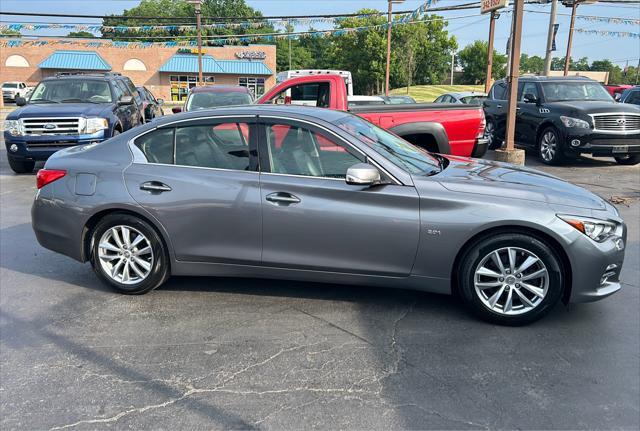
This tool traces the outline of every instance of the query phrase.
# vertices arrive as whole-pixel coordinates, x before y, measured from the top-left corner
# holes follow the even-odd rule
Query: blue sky
[[[259,10],[265,15],[293,15],[354,12],[365,7],[386,10],[387,0],[247,0],[248,4]],[[0,0],[1,11],[101,14],[119,13],[138,4],[140,1],[128,0]],[[587,57],[591,60],[608,58],[622,67],[627,61],[632,65],[636,65],[640,56],[640,41],[632,38],[616,38],[575,33],[572,58]],[[477,10],[465,10],[463,11],[440,13],[446,17],[451,18],[469,15],[475,15],[465,18],[451,19],[448,29],[458,38],[460,48],[476,39],[486,39],[488,31],[488,17],[479,15]],[[549,18],[548,14],[528,12],[524,16],[522,49],[526,54],[543,56],[546,43],[546,32]],[[595,4],[579,6],[578,14],[640,19],[640,4],[628,5]],[[558,12],[565,15],[559,15],[557,21],[561,25],[557,37],[558,52],[556,56],[563,56],[568,34],[570,9],[559,5]],[[640,31],[637,26],[591,22],[576,20],[576,27],[585,29],[636,32]],[[504,53],[508,36],[511,14],[504,14],[497,22],[495,48]],[[92,20],[76,18],[69,19],[14,17],[2,14],[2,21],[90,22]],[[424,0],[407,0],[403,3],[393,6],[399,10],[416,9]],[[527,5],[524,9],[532,11],[550,11],[550,5]],[[437,6],[467,3],[471,0],[439,0]],[[62,35],[66,33],[43,31],[37,34],[48,35]]]

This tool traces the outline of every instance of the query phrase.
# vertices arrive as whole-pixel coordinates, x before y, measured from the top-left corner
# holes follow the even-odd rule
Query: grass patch
[[[456,92],[469,91],[484,92],[484,85],[418,85],[416,86],[411,86],[409,90],[409,95],[419,102],[433,102],[439,95],[449,92]],[[406,87],[391,90],[391,94],[406,95]]]

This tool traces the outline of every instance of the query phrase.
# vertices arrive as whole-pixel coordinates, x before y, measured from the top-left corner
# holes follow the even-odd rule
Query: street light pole
[[[198,85],[204,85],[203,75],[202,58],[202,48],[201,25],[201,6],[202,0],[187,0],[187,2],[194,5],[196,17],[197,38],[198,56]]]
[[[578,6],[578,0],[572,0],[572,9],[570,25],[569,33],[566,52],[565,59],[564,67],[564,71],[563,75],[567,76],[569,71],[572,42],[575,22],[577,6]]]
[[[544,67],[544,76],[548,76],[551,68],[552,54],[554,34],[554,28],[556,20],[557,6],[558,0],[552,0],[549,23],[547,43],[545,60]]]

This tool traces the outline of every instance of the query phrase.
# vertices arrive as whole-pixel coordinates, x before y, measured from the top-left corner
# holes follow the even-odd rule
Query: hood
[[[28,104],[10,113],[6,119],[17,119],[24,118],[45,117],[99,117],[111,111],[114,105],[112,104],[73,103],[56,103],[46,104]]]
[[[553,102],[545,103],[544,106],[550,108],[557,108],[561,110],[570,110],[587,114],[608,113],[620,113],[624,112],[629,113],[636,113],[640,114],[640,107],[632,105],[618,103],[613,101],[609,102],[605,101],[564,101],[562,102]]]
[[[529,168],[519,167],[505,163],[481,160],[449,157],[450,164],[440,173],[431,178],[437,180],[442,186],[451,191],[496,197],[495,196],[541,202],[548,204],[560,205],[591,209],[606,209],[605,202],[598,196],[582,188],[553,176]]]

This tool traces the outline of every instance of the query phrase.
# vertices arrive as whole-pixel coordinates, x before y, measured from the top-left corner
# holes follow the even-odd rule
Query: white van
[[[344,79],[347,90],[347,94],[352,97],[353,93],[353,81],[352,77],[351,72],[347,71],[333,70],[320,70],[306,69],[304,70],[292,70],[280,72],[276,75],[276,83],[280,83],[294,77],[314,75],[332,74],[339,75]]]

